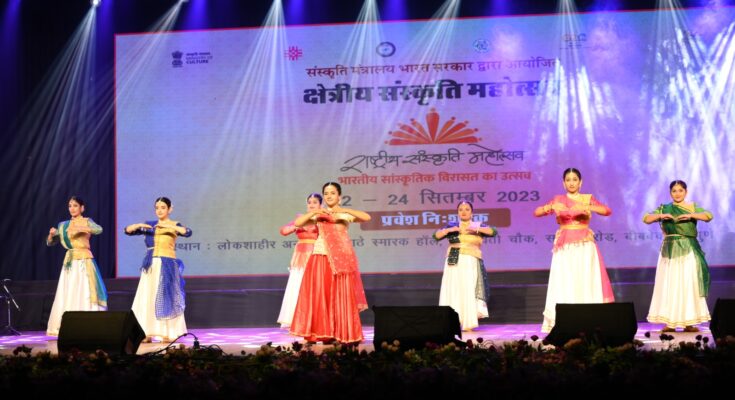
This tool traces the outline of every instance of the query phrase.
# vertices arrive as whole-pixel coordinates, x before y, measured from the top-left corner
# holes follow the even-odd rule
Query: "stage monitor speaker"
[[[63,314],[58,340],[58,351],[62,353],[75,349],[82,351],[94,351],[99,349],[111,354],[136,354],[141,341],[145,338],[145,334],[132,311],[122,312],[113,312],[101,311],[97,312],[79,311],[68,311]]]
[[[633,341],[637,328],[637,322],[633,303],[608,303],[606,304],[557,304],[555,325],[545,340],[556,346],[562,346],[570,340],[584,336],[586,340],[604,346],[619,346]]]
[[[718,298],[713,311],[710,326],[711,333],[715,339],[720,339],[729,336],[735,336],[735,299],[726,299]]]
[[[462,336],[458,314],[450,306],[374,306],[373,310],[375,314],[374,339],[373,341],[375,349],[379,351],[383,342],[391,343],[395,340],[399,340],[401,349],[422,348],[429,342],[439,344],[447,344],[455,341],[455,335]]]

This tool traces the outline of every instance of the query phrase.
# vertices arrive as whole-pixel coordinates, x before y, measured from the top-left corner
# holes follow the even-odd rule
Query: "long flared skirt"
[[[47,329],[47,335],[52,336],[58,336],[62,318],[64,312],[69,311],[105,311],[106,307],[93,302],[91,293],[89,277],[87,273],[86,264],[89,260],[73,260],[69,268],[62,267],[54,300],[48,322]]]
[[[361,342],[364,338],[359,314],[359,310],[355,295],[356,291],[356,284],[355,280],[361,278],[353,273],[349,274],[338,274],[333,276],[333,296],[334,338],[338,341],[344,343],[354,343]]]
[[[659,256],[654,289],[647,320],[653,323],[663,323],[672,328],[681,328],[705,322],[711,319],[705,297],[700,297],[697,259],[692,251],[684,256],[673,258]]]
[[[165,341],[171,341],[183,334],[187,333],[185,319],[183,314],[171,319],[156,319],[156,298],[160,282],[161,270],[161,259],[158,257],[153,257],[150,268],[141,270],[141,276],[133,302],[132,309],[140,325],[148,338],[160,338]]]
[[[355,277],[349,274],[333,274],[327,255],[313,254],[308,261],[301,284],[299,295],[290,331],[294,335],[301,336],[310,341],[322,341],[335,340],[346,343],[352,343],[364,340],[359,316],[359,312],[355,299],[354,281]]]
[[[304,274],[305,268],[303,267],[292,267],[289,272],[289,276],[277,322],[281,325],[281,328],[289,328],[292,322]]]
[[[450,306],[458,313],[461,326],[463,330],[470,330],[479,326],[478,318],[486,318],[489,316],[487,306],[484,300],[478,299],[476,295],[477,280],[482,278],[478,276],[478,268],[479,264],[478,259],[470,255],[460,254],[456,265],[449,265],[445,263],[442,279],[439,302],[439,306]]]
[[[605,298],[605,292],[612,293],[611,289],[602,285],[609,284],[609,279],[595,242],[589,241],[568,244],[553,253],[550,271],[545,308],[543,313],[544,319],[542,326],[542,332],[549,333],[555,324],[556,304],[572,304],[603,303],[615,301],[611,298]]]

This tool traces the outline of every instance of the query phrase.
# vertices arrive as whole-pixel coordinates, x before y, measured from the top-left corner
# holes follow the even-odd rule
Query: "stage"
[[[189,328],[204,332],[223,329],[266,330],[275,326],[288,276],[284,275],[265,276],[207,277],[186,277],[186,321]],[[535,332],[540,326],[546,295],[548,276],[548,270],[522,271],[497,271],[490,269],[488,273],[490,286],[489,320],[483,321],[491,327],[512,327],[511,332]],[[403,274],[362,274],[369,306],[430,306],[438,304],[441,281],[441,272]],[[10,287],[22,311],[11,308],[12,325],[21,332],[36,332],[45,330],[58,281],[16,281]],[[653,290],[655,268],[608,268],[616,302],[630,302],[635,304],[636,321],[645,321]],[[108,279],[104,281],[108,291],[108,311],[130,311],[139,279]],[[712,280],[708,304],[711,313],[717,298],[731,298],[735,292],[735,267],[711,267]],[[374,314],[371,309],[359,314],[364,327],[374,326]],[[6,326],[5,307],[0,313],[0,326]],[[512,339],[518,335],[500,335]],[[274,343],[284,339],[271,338]]]
[[[198,338],[201,346],[219,346],[225,353],[234,355],[255,353],[260,347],[269,343],[273,346],[283,346],[290,347],[293,342],[305,343],[302,338],[289,335],[286,330],[275,327],[254,327],[252,328],[224,328],[192,329],[188,331]],[[525,340],[532,341],[533,335],[538,336],[539,344],[546,335],[540,332],[540,324],[483,324],[473,331],[462,333],[462,340],[477,342],[477,338],[482,338],[484,343],[499,346],[512,341]],[[710,343],[714,343],[707,324],[700,325],[701,333],[689,333],[681,332],[669,333],[675,338],[669,342],[660,340],[660,324],[639,323],[635,339],[643,343],[643,349],[652,350],[661,350],[668,349],[682,342],[693,343],[698,335],[709,337]],[[57,338],[48,336],[42,331],[24,331],[21,336],[10,336],[0,337],[0,355],[11,355],[16,347],[23,345],[32,348],[34,354],[47,351],[57,355]],[[374,326],[363,326],[365,339],[358,347],[367,351],[374,350],[373,342]],[[139,355],[155,352],[168,346],[168,343],[142,343],[137,351]],[[188,347],[193,345],[194,337],[188,336],[178,341]],[[312,347],[318,352],[332,345],[323,345],[319,343]]]
[[[6,138],[1,159],[4,181],[0,205],[5,212],[0,275],[0,334],[17,330],[20,336],[0,336],[0,394],[21,393],[17,398],[47,398],[70,392],[80,398],[275,399],[552,398],[699,397],[726,392],[735,380],[735,156],[735,0],[518,2],[465,0],[253,1],[239,2],[108,0],[38,1],[0,0],[0,51],[6,61],[0,69],[0,132]],[[346,336],[340,326],[361,323],[364,340],[356,345],[309,343],[277,325],[297,297],[299,316],[325,326],[319,337]],[[176,334],[148,326],[174,316],[190,330],[175,341],[139,343],[136,356],[119,349],[146,335],[132,320],[136,313],[149,333]],[[476,329],[458,334],[453,312],[437,304],[450,304],[461,317],[490,314]],[[91,309],[102,312],[66,314],[62,338],[46,335],[49,322],[54,333],[60,312]],[[547,342],[541,323],[556,304],[556,329]],[[664,332],[652,319],[699,332]],[[403,351],[432,339],[451,344]],[[381,346],[383,338],[401,336],[403,344]]]

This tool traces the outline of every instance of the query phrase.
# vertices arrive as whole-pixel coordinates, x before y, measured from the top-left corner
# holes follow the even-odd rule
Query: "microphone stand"
[[[2,288],[4,293],[0,293],[0,299],[6,299],[7,317],[7,325],[0,329],[0,336],[19,336],[22,334],[12,327],[11,318],[11,301],[19,313],[21,309],[8,288],[6,284],[12,280],[9,279],[4,279],[0,281],[2,284]]]

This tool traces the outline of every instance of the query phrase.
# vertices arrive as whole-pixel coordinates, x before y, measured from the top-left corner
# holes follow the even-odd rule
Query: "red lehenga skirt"
[[[359,310],[357,302],[355,298],[356,288],[356,279],[360,279],[356,272],[352,273],[339,273],[333,276],[332,290],[333,304],[334,307],[332,313],[334,320],[334,336],[336,340],[345,343],[354,343],[362,341],[364,338],[359,314]]]
[[[341,273],[334,275],[327,256],[320,254],[312,254],[306,266],[290,332],[291,334],[304,337],[307,341],[316,341],[335,340],[345,343],[359,342],[363,340],[363,336],[358,307],[355,297],[355,289],[354,274]]]

